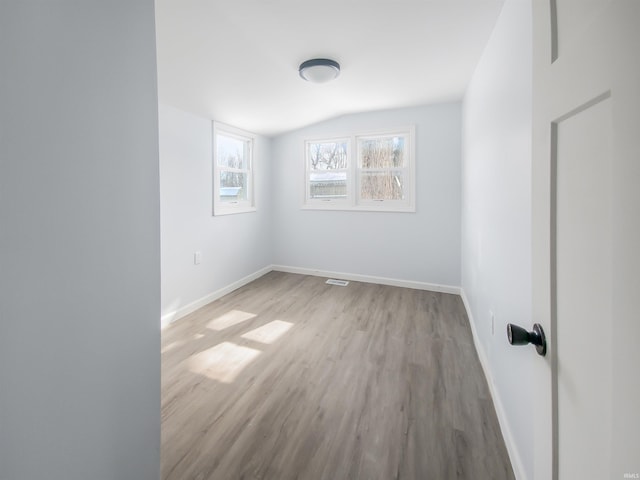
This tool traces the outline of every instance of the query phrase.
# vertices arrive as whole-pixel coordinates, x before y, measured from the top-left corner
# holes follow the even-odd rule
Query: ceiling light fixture
[[[338,62],[328,59],[313,59],[303,62],[299,67],[299,76],[305,80],[315,83],[325,83],[334,79],[337,78],[340,72],[340,66]]]

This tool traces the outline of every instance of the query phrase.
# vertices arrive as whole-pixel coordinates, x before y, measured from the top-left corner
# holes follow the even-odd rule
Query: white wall
[[[161,243],[162,247],[162,315],[164,321],[169,321],[215,298],[213,294],[270,265],[272,261],[271,207],[270,192],[270,166],[271,140],[257,136],[254,152],[256,175],[256,192],[257,212],[212,217],[212,121],[161,104],[159,111],[160,130]],[[196,251],[202,252],[202,262],[195,266],[193,256]]]
[[[536,353],[532,347],[510,347],[506,337],[506,323],[514,323],[531,328],[531,205],[532,51],[531,2],[527,0],[507,0],[495,29],[470,83],[463,104],[462,284],[479,342],[479,352],[484,361],[505,436],[518,478],[533,478],[533,463],[532,384],[528,380]],[[491,330],[490,310],[495,314],[495,334]]]
[[[160,271],[157,102],[153,0],[124,2],[30,1],[0,1],[0,322],[0,480],[48,479],[53,480],[159,479],[160,417]]]
[[[456,103],[347,115],[280,136],[273,140],[273,166],[274,175],[272,186],[274,200],[274,263],[282,266],[330,271],[452,286],[460,286],[461,105]],[[354,133],[409,125],[416,124],[416,168],[417,178],[416,213],[392,213],[301,210],[304,180],[303,140],[308,137]]]

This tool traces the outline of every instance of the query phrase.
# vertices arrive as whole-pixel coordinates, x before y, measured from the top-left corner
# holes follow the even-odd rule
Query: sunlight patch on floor
[[[275,320],[262,326],[252,330],[242,335],[243,338],[266,344],[270,344],[274,342],[287,332],[293,325],[292,323],[279,320]]]
[[[252,313],[245,312],[238,310],[232,310],[214,319],[207,324],[207,328],[216,331],[220,331],[243,322],[252,319],[256,317],[256,315]]]
[[[261,352],[258,350],[242,346],[229,342],[223,342],[213,347],[196,354],[189,359],[189,368],[192,372],[204,375],[211,379],[225,383],[232,383],[245,367],[251,363]]]

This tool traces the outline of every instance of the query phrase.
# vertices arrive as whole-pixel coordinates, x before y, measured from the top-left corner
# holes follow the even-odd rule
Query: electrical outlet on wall
[[[491,329],[491,334],[494,335],[495,333],[495,316],[492,310],[490,310],[489,313]]]
[[[194,265],[199,265],[201,262],[202,256],[200,251],[196,251],[194,254]]]

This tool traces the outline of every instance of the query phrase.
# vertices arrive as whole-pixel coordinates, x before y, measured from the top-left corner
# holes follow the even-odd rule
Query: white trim
[[[337,206],[336,201],[332,202],[328,202],[322,204],[312,205],[304,205],[299,208],[302,210],[314,210],[337,211],[364,212],[394,213],[416,213],[416,209],[409,209],[401,210],[396,207],[383,205],[384,202],[379,202],[382,204],[378,207],[368,204],[361,206],[351,206],[347,207]]]
[[[489,362],[478,336],[475,323],[470,306],[464,289],[460,287],[459,292],[466,310],[472,333],[474,343],[489,389],[494,405],[502,434],[514,472],[515,478],[519,480],[527,480],[520,453],[514,440],[508,419],[504,409],[502,401],[494,382]]]
[[[347,280],[408,288],[460,295],[460,287],[422,282],[412,281],[365,275],[328,271],[278,265],[269,265],[245,277],[175,310],[166,314],[161,317],[161,329],[204,306],[259,278],[272,271],[282,272]]]
[[[320,209],[341,210],[353,204],[354,187],[352,175],[352,149],[351,145],[352,139],[350,136],[338,136],[340,137],[320,138],[308,138],[303,141],[304,147],[303,155],[305,167],[304,172],[305,177],[304,181],[303,204],[303,208]],[[345,168],[333,170],[330,172],[344,171],[346,175],[346,185],[347,193],[346,198],[310,199],[310,177],[311,171],[310,164],[309,145],[314,143],[346,143],[346,149],[347,163]]]
[[[213,179],[212,212],[213,216],[217,216],[252,212],[256,211],[255,189],[256,167],[255,151],[256,135],[238,128],[218,122],[212,121],[212,167]],[[242,141],[247,141],[249,145],[248,160],[247,165],[242,169],[234,169],[247,175],[247,200],[230,203],[220,201],[220,174],[221,168],[218,164],[217,153],[217,137],[219,134]],[[234,171],[232,170],[222,169],[225,171]]]
[[[415,194],[417,178],[416,171],[415,125],[413,124],[403,128],[386,132],[370,133],[355,135],[354,142],[355,181],[356,187],[354,191],[355,204],[359,206],[372,208],[376,210],[406,212],[416,212]],[[405,140],[405,151],[407,158],[404,166],[399,168],[387,168],[387,170],[399,170],[403,172],[405,183],[403,187],[407,198],[404,200],[364,200],[360,198],[362,175],[365,170],[378,170],[376,169],[363,169],[360,164],[361,139],[368,139],[395,136],[393,135],[402,136]]]
[[[416,184],[417,180],[416,163],[416,128],[414,123],[403,127],[364,132],[352,132],[346,135],[330,135],[322,137],[308,137],[303,139],[304,177],[300,210],[362,211],[416,213]],[[400,136],[405,138],[406,163],[403,167],[384,169],[380,170],[401,170],[405,179],[404,189],[405,193],[405,200],[366,200],[360,199],[360,185],[363,171],[359,164],[358,158],[360,146],[360,139],[383,137]],[[347,145],[347,168],[343,169],[347,174],[347,193],[346,198],[314,199],[310,198],[310,166],[308,145],[312,143],[336,143],[344,141]]]
[[[272,265],[272,269],[276,271],[331,278],[393,286],[423,290],[460,295],[460,287],[405,280],[349,273],[320,270],[306,268],[276,265]]]
[[[164,328],[168,325],[180,319],[202,307],[247,284],[259,278],[272,271],[272,266],[267,266],[259,270],[207,295],[186,305],[166,314],[161,317],[161,328]]]
[[[219,216],[236,214],[249,213],[257,211],[257,208],[254,206],[249,206],[232,204],[230,205],[222,205],[217,208],[214,215],[215,217],[219,217]]]

